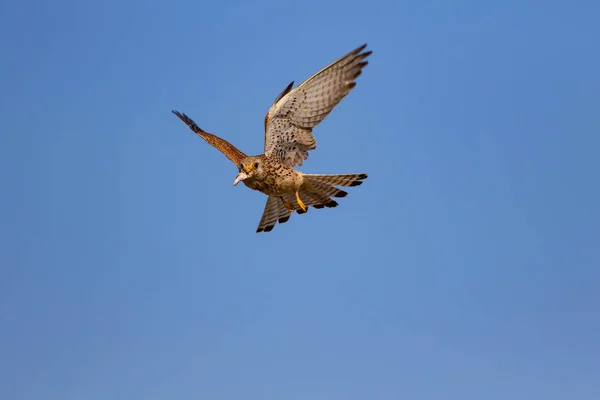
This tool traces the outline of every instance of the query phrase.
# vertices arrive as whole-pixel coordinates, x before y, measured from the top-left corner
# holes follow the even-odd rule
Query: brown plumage
[[[219,150],[238,167],[239,172],[233,185],[242,182],[248,187],[268,195],[267,202],[256,232],[271,231],[277,222],[282,223],[287,222],[291,212],[305,213],[310,205],[317,209],[335,207],[339,204],[330,197],[345,197],[348,193],[334,186],[359,186],[368,174],[325,175],[313,174],[304,174],[294,168],[308,158],[308,152],[316,148],[316,140],[311,132],[356,85],[355,80],[367,64],[366,59],[372,51],[363,51],[367,45],[363,45],[329,65],[295,88],[292,82],[279,94],[265,117],[265,140],[264,155],[248,156],[227,141],[205,131],[198,127],[194,121],[186,115],[177,111],[172,111],[199,136]]]

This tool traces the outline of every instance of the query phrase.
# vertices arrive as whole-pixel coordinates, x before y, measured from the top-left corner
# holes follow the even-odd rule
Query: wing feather
[[[246,156],[246,155],[229,142],[217,136],[204,131],[190,118],[185,114],[177,112],[179,111],[172,110],[172,112],[186,124],[194,132],[208,143],[219,150],[237,166]]]
[[[288,166],[302,165],[303,160],[308,159],[308,151],[316,149],[316,141],[312,133],[312,129],[325,119],[333,109],[356,85],[355,79],[361,74],[363,68],[369,63],[365,59],[373,52],[363,51],[366,47],[366,43],[332,63],[292,90],[291,89],[293,82],[280,94],[265,117],[265,154],[276,158]]]

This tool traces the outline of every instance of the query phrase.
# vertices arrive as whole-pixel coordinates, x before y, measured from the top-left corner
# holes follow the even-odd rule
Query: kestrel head
[[[233,184],[235,186],[241,181],[251,178],[257,174],[262,175],[262,160],[258,157],[254,156],[250,156],[243,159],[238,166],[239,172],[234,181]]]

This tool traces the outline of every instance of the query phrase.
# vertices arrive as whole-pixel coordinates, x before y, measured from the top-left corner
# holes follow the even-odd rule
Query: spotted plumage
[[[310,205],[316,209],[336,207],[338,203],[331,198],[345,197],[348,193],[334,186],[359,186],[368,174],[325,175],[321,174],[305,174],[293,168],[297,165],[301,165],[308,157],[308,152],[316,148],[316,142],[312,131],[356,85],[355,80],[367,64],[366,59],[372,51],[365,51],[365,44],[329,65],[295,88],[292,81],[277,97],[265,117],[265,136],[264,155],[248,156],[226,141],[199,128],[195,122],[185,114],[173,111],[193,131],[210,144],[218,149],[237,166],[239,172],[233,185],[243,182],[249,188],[266,194],[268,199],[256,232],[270,232],[277,222],[282,223],[289,221],[291,212],[305,213]]]

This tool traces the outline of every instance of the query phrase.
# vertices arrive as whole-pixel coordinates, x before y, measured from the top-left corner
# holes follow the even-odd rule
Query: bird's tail
[[[288,221],[290,217],[290,211],[287,210],[281,198],[276,196],[269,196],[267,200],[263,214],[256,231],[258,233],[263,232],[267,232],[271,231],[277,222],[284,223]]]
[[[362,184],[362,180],[366,179],[369,175],[365,174],[344,174],[336,175],[314,174],[303,174],[304,182],[299,193],[301,199],[307,207],[310,205],[318,209],[326,207],[335,207],[339,204],[336,201],[331,199],[331,197],[338,198],[345,197],[349,194],[345,191],[337,188],[334,186],[358,186]]]
[[[319,174],[303,174],[303,177],[311,183],[315,182],[320,183],[337,186],[358,186],[362,184],[362,180],[366,179],[369,176],[366,174],[339,174],[335,175]],[[343,195],[338,197],[344,197]]]
[[[310,174],[303,174],[304,182],[299,191],[299,197],[306,207],[311,206],[318,209],[335,207],[339,204],[330,197],[340,198],[349,195],[346,191],[339,189],[333,186],[359,186],[363,180],[367,178],[367,174],[354,174],[332,175]],[[268,232],[272,230],[277,222],[284,223],[288,221],[290,217],[290,211],[293,209],[300,214],[307,212],[301,208],[296,199],[295,194],[285,194],[281,196],[269,196],[260,222],[256,232]]]

